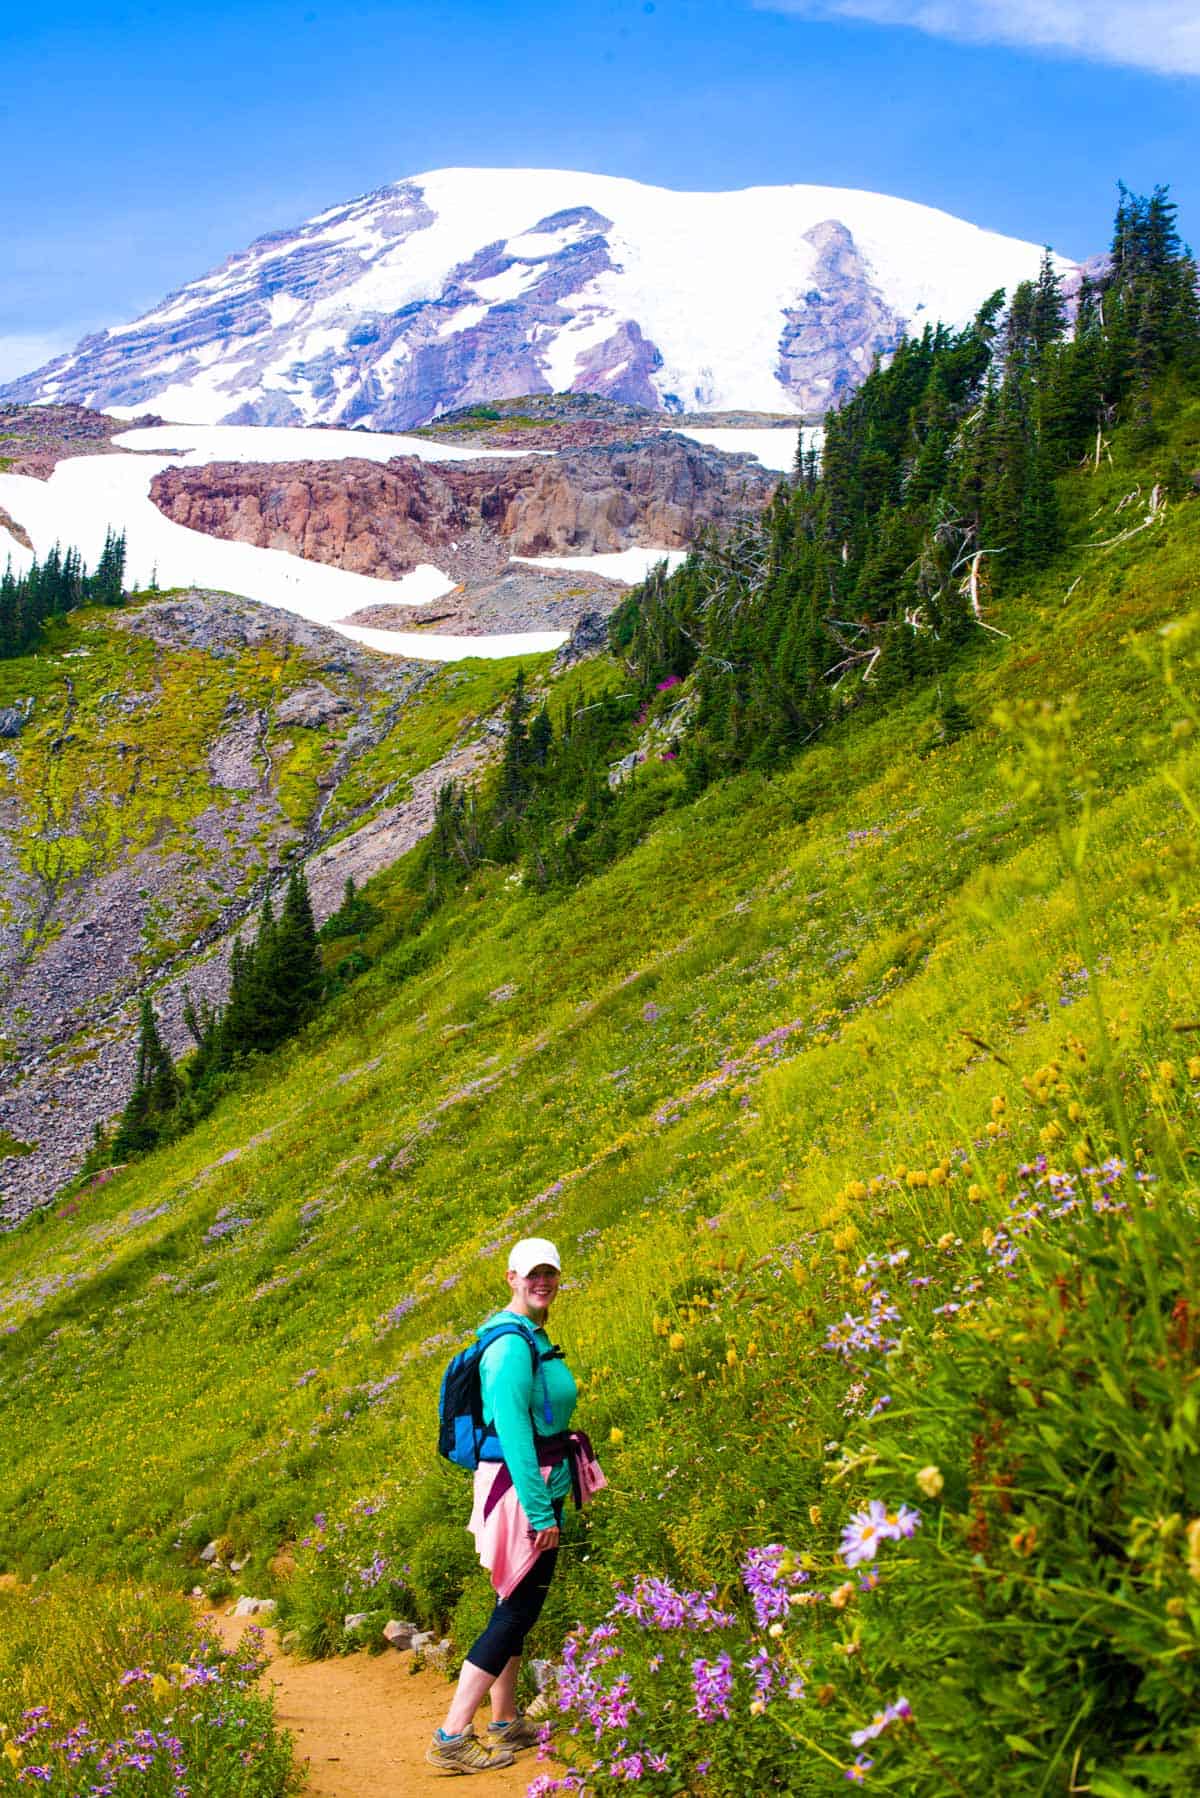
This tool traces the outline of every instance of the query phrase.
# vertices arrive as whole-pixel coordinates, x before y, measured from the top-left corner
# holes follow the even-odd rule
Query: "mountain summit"
[[[24,401],[74,401],[118,412],[156,411],[180,423],[355,424],[399,430],[471,402],[539,392],[585,390],[664,412],[740,408],[817,417],[859,383],[876,357],[928,322],[963,325],[988,293],[1036,275],[1041,250],[915,203],[856,190],[800,185],[717,193],[676,192],[623,179],[555,170],[449,169],[419,174],[323,212],[294,230],[269,234],[172,295],[138,321],[91,335],[72,352],[0,390],[0,397]]]

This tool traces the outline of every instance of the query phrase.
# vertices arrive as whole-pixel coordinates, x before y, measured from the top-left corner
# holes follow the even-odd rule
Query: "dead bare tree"
[[[1109,539],[1088,546],[1106,551],[1126,541],[1147,529],[1164,521],[1167,509],[1167,500],[1162,485],[1156,482],[1150,493],[1146,513],[1140,523],[1129,527]],[[1120,501],[1116,509],[1118,513],[1139,496],[1140,488]]]

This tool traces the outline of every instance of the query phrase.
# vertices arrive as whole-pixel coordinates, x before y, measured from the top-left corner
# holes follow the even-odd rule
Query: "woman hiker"
[[[548,1309],[558,1293],[561,1263],[554,1243],[533,1237],[516,1242],[508,1258],[509,1304],[479,1328],[480,1338],[502,1331],[486,1344],[478,1364],[485,1436],[474,1477],[474,1506],[469,1526],[498,1596],[488,1624],[467,1653],[444,1725],[435,1732],[425,1760],[446,1773],[472,1774],[510,1765],[517,1752],[537,1745],[539,1726],[516,1709],[517,1676],[525,1640],[541,1612],[557,1560],[564,1503],[568,1491],[582,1504],[605,1482],[585,1435],[567,1430],[577,1397],[577,1386],[560,1350],[554,1348],[545,1330]],[[474,1736],[474,1715],[487,1694],[493,1711],[485,1745]]]

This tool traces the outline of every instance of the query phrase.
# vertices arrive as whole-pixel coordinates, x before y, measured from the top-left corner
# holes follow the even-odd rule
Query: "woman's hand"
[[[533,1546],[537,1553],[558,1549],[560,1541],[560,1530],[558,1526],[554,1526],[539,1531],[534,1535]]]

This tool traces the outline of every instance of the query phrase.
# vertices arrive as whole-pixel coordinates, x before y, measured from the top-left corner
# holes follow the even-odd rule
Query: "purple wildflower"
[[[873,1560],[881,1541],[912,1537],[921,1521],[921,1513],[902,1504],[896,1513],[889,1513],[882,1501],[875,1499],[870,1501],[866,1510],[854,1513],[842,1533],[840,1552],[847,1567],[852,1568],[867,1560]]]
[[[747,1661],[742,1664],[752,1675],[755,1691],[755,1699],[765,1704],[775,1686],[781,1682],[780,1671],[767,1648],[762,1647]]]
[[[359,1569],[358,1575],[361,1585],[365,1588],[370,1589],[377,1585],[387,1572],[389,1561],[377,1551],[366,1567]]]
[[[750,1549],[743,1560],[742,1569],[743,1584],[751,1597],[757,1622],[760,1628],[788,1614],[790,1590],[808,1581],[808,1574],[794,1565],[790,1552],[783,1544],[771,1544]]]
[[[912,1717],[912,1710],[908,1700],[901,1695],[893,1704],[887,1705],[873,1716],[869,1724],[852,1734],[850,1739],[853,1747],[861,1748],[868,1742],[876,1738],[898,1721],[910,1721]]]
[[[704,1722],[728,1718],[733,1682],[732,1658],[723,1650],[711,1664],[699,1656],[692,1663],[695,1714]]]

